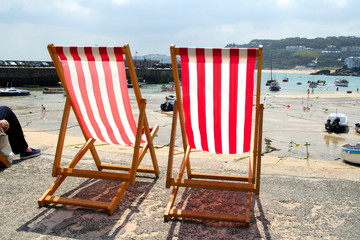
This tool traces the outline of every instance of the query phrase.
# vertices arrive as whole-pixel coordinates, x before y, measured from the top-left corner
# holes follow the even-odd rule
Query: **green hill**
[[[297,37],[277,40],[261,39],[255,39],[246,44],[235,44],[235,43],[226,45],[226,47],[257,47],[262,44],[264,48],[263,68],[270,68],[272,62],[273,69],[291,69],[300,66],[311,67],[316,69],[329,68],[339,68],[344,66],[344,58],[351,56],[360,56],[360,38],[352,36],[347,37],[341,36],[339,37],[331,37],[310,39]],[[303,50],[286,50],[291,49],[290,46],[296,46],[294,47],[302,46],[298,48]],[[350,50],[345,50],[349,48]]]

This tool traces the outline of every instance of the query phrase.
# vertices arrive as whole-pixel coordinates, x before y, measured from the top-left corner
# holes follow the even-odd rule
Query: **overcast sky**
[[[169,46],[173,43],[179,46],[222,47],[229,43],[245,44],[254,39],[280,39],[288,37],[304,37],[309,38],[333,36],[360,36],[360,0],[202,0],[51,0],[0,0],[0,59],[7,60],[50,60],[46,47],[49,42],[56,45],[101,46],[116,46],[129,43],[133,55],[145,55],[151,53],[156,53],[169,55]]]

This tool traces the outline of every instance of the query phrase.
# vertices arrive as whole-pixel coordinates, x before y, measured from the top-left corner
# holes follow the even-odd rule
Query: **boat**
[[[316,84],[317,82],[317,85],[325,86],[326,85],[326,81],[322,80],[317,80]]]
[[[285,82],[289,82],[289,78],[288,77],[284,77],[282,81]]]
[[[269,89],[271,91],[280,91],[281,87],[280,87],[278,82],[276,81],[275,81],[271,83]]]
[[[58,93],[63,94],[64,92],[64,88],[52,88],[44,87],[43,89],[43,93],[46,94],[54,94]]]
[[[272,60],[271,58],[271,63],[270,74],[270,78],[268,81],[267,79],[266,86],[270,86],[274,83],[276,82],[276,83],[278,82],[274,79],[276,78],[273,78],[272,71]]]
[[[10,87],[12,88],[7,88],[0,90],[0,96],[23,96],[30,95],[30,92],[27,90],[18,89],[14,87]]]
[[[359,134],[360,132],[360,123],[355,123],[355,129]]]
[[[330,132],[344,132],[348,127],[348,119],[346,115],[342,113],[330,113],[325,122],[325,129]]]
[[[129,88],[133,88],[133,85],[131,81],[129,82],[127,82],[127,87]],[[142,85],[143,85],[145,84],[141,82],[139,83],[138,84],[138,85],[140,89]]]
[[[357,143],[354,145],[346,143],[341,146],[341,150],[340,155],[342,159],[346,161],[351,163],[360,164],[360,143]]]
[[[160,105],[161,110],[164,111],[173,111],[174,103],[176,99],[177,98],[173,95],[169,95],[165,97],[165,99],[166,101]]]
[[[349,82],[345,79],[336,79],[334,83],[337,87],[348,87]]]
[[[313,81],[310,81],[308,86],[311,88],[316,88],[317,86],[317,82]]]
[[[302,82],[298,82],[295,84],[299,85],[302,85]]]
[[[270,86],[273,82],[276,82],[276,80],[272,79],[268,80],[267,79],[266,86]]]
[[[160,88],[161,91],[175,91],[175,87],[174,82],[169,82],[169,84],[167,85],[162,85]]]

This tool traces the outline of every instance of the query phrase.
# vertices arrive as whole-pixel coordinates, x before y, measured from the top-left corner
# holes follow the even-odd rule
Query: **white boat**
[[[0,90],[0,96],[23,96],[30,95],[30,92],[27,90],[18,89],[14,87],[10,87],[12,88],[7,88]]]
[[[330,113],[325,122],[325,129],[330,132],[344,132],[348,126],[348,119],[346,115],[342,113]]]
[[[317,85],[325,86],[326,85],[326,81],[322,80],[317,80]]]
[[[339,86],[342,87],[348,87],[349,82],[345,79],[336,79],[334,83],[335,85],[339,87]]]
[[[360,164],[360,143],[358,143],[354,145],[348,144],[344,144],[341,146],[341,150],[340,155],[342,159],[348,162],[354,163],[356,164]]]
[[[175,87],[174,82],[169,82],[169,84],[167,85],[162,85],[160,89],[162,91],[175,91]]]

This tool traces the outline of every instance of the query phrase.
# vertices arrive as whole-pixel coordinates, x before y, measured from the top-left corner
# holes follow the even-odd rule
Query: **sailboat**
[[[272,58],[271,60],[271,69],[270,80],[267,80],[267,81],[266,85],[269,86],[270,86],[269,89],[271,91],[280,91],[281,88],[277,80],[276,81],[274,77],[273,79],[272,70]]]
[[[277,82],[273,77],[272,72],[272,57],[271,59],[271,63],[270,76],[270,80],[267,80],[266,85],[266,86],[270,86],[272,83]]]

